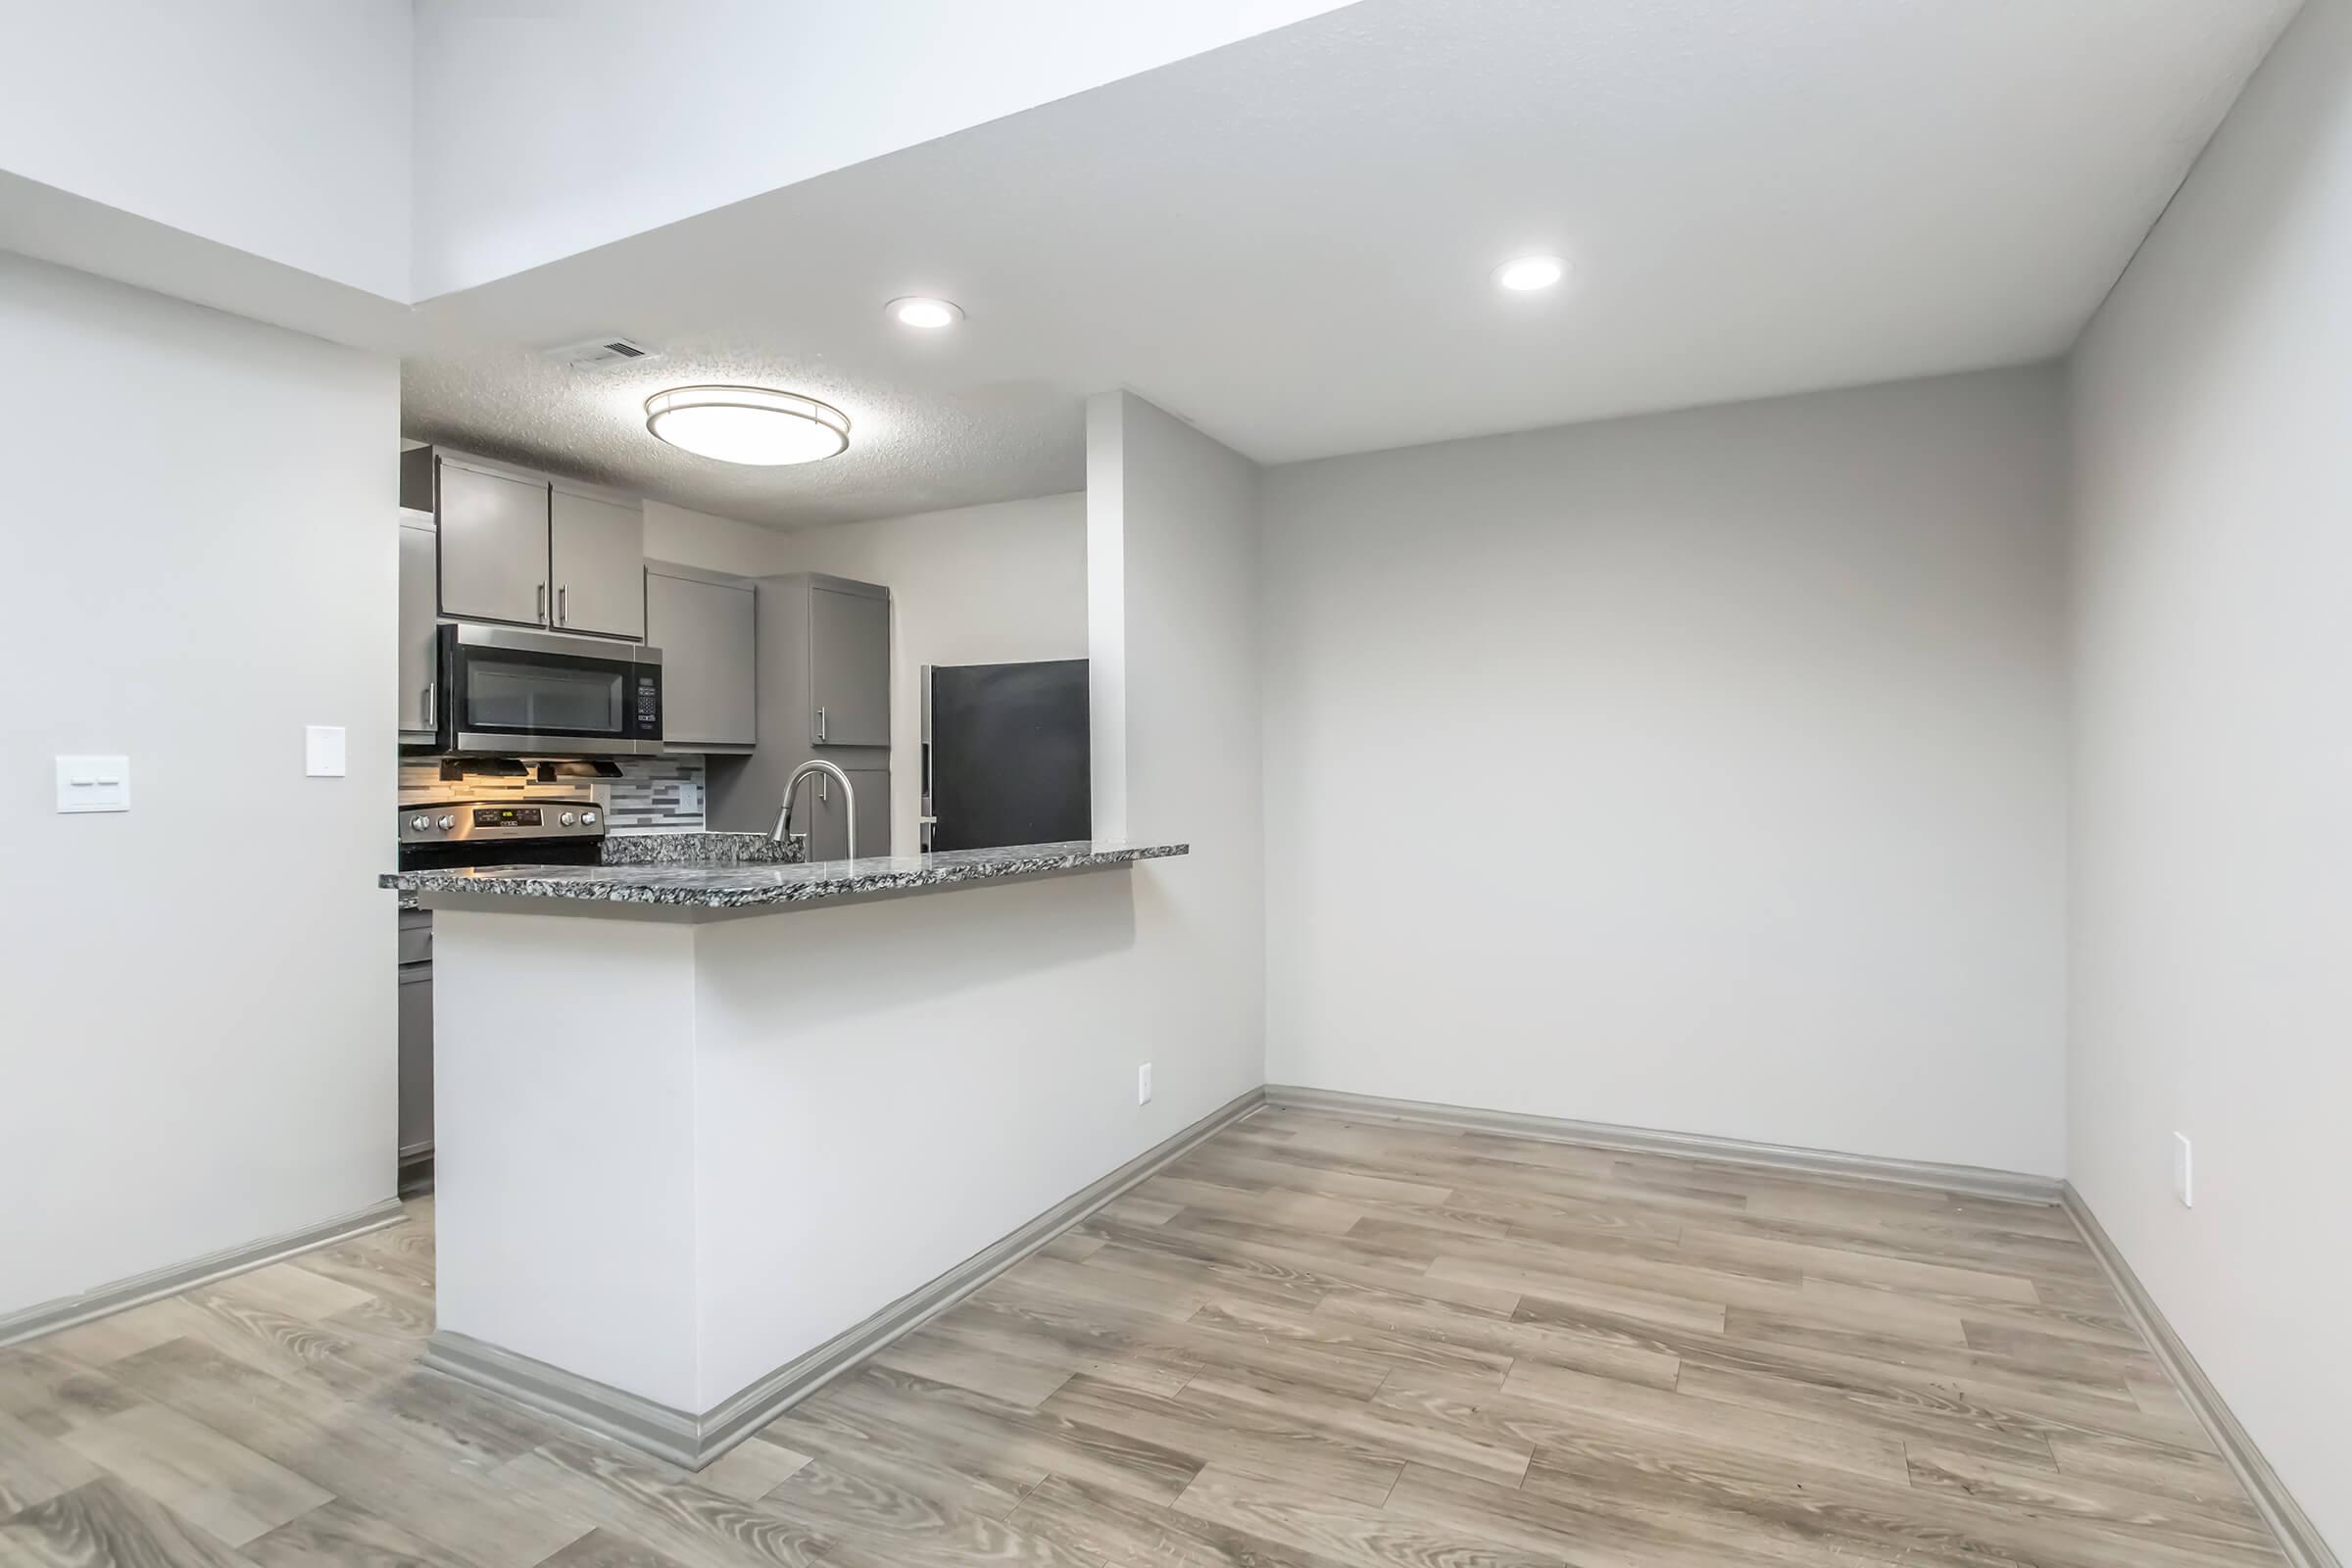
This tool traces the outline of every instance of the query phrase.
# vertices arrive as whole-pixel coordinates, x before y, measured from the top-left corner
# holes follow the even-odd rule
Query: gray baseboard
[[[398,1199],[387,1199],[376,1204],[289,1233],[222,1250],[0,1316],[0,1347],[56,1331],[185,1291],[210,1281],[248,1270],[404,1221],[405,1214]]]
[[[696,1415],[452,1331],[436,1330],[428,1339],[421,1365],[490,1391],[530,1409],[564,1418],[621,1444],[685,1468],[700,1468],[725,1450],[704,1446],[702,1422]]]
[[[692,1470],[705,1467],[779,1414],[956,1302],[1206,1139],[1260,1107],[1266,1091],[1254,1088],[1048,1209],[964,1261],[702,1413],[686,1412],[451,1331],[437,1331],[428,1341],[423,1364]]]
[[[2155,1354],[2273,1531],[2293,1568],[2342,1568],[2338,1559],[2276,1473],[2175,1331],[2072,1182],[2063,1184],[2063,1205],[2109,1277]]]
[[[1294,1086],[1267,1085],[1265,1093],[1269,1104],[1369,1119],[1382,1119],[1640,1153],[1657,1154],[1797,1174],[1890,1184],[2052,1206],[2061,1201],[2061,1184],[2055,1179],[1979,1167],[1872,1156],[1505,1111],[1481,1109]]]

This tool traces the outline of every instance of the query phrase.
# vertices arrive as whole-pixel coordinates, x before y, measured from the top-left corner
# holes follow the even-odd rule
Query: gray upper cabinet
[[[536,625],[547,624],[549,483],[444,460],[439,465],[438,502],[440,609],[448,616]]]
[[[550,623],[556,629],[639,640],[647,639],[643,574],[644,522],[642,503],[558,481],[553,485],[548,533]]]
[[[757,743],[757,600],[751,583],[690,568],[649,563],[644,569],[645,640],[662,650],[663,664],[663,721],[665,749],[684,752],[748,751]]]
[[[405,745],[431,742],[435,731],[434,685],[436,657],[436,534],[430,514],[404,510],[399,526],[398,621],[399,638],[399,738]]]
[[[401,455],[401,505],[434,514],[438,525],[438,613],[444,618],[495,621],[632,640],[644,640],[643,504],[628,497],[437,447],[417,447]]]
[[[809,581],[810,742],[821,747],[887,747],[890,743],[890,603],[886,589],[820,576]]]

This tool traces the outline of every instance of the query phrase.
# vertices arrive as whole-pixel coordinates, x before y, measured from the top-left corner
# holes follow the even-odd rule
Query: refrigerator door
[[[1064,661],[927,667],[925,686],[924,782],[927,850],[958,850],[1088,839],[1092,837],[1088,661]]]

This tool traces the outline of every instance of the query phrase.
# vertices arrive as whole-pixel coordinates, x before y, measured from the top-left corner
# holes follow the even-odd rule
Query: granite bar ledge
[[[992,881],[1084,871],[1189,854],[1189,844],[1178,842],[1135,844],[1074,841],[1048,844],[808,863],[611,863],[585,866],[522,865],[386,873],[378,885],[413,896],[426,907],[696,920],[958,887]]]

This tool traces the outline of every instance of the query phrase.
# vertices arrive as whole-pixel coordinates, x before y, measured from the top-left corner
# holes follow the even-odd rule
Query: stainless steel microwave
[[[437,668],[437,749],[443,753],[505,755],[653,755],[661,753],[662,732],[662,670],[661,650],[600,638],[460,622],[440,624]]]

